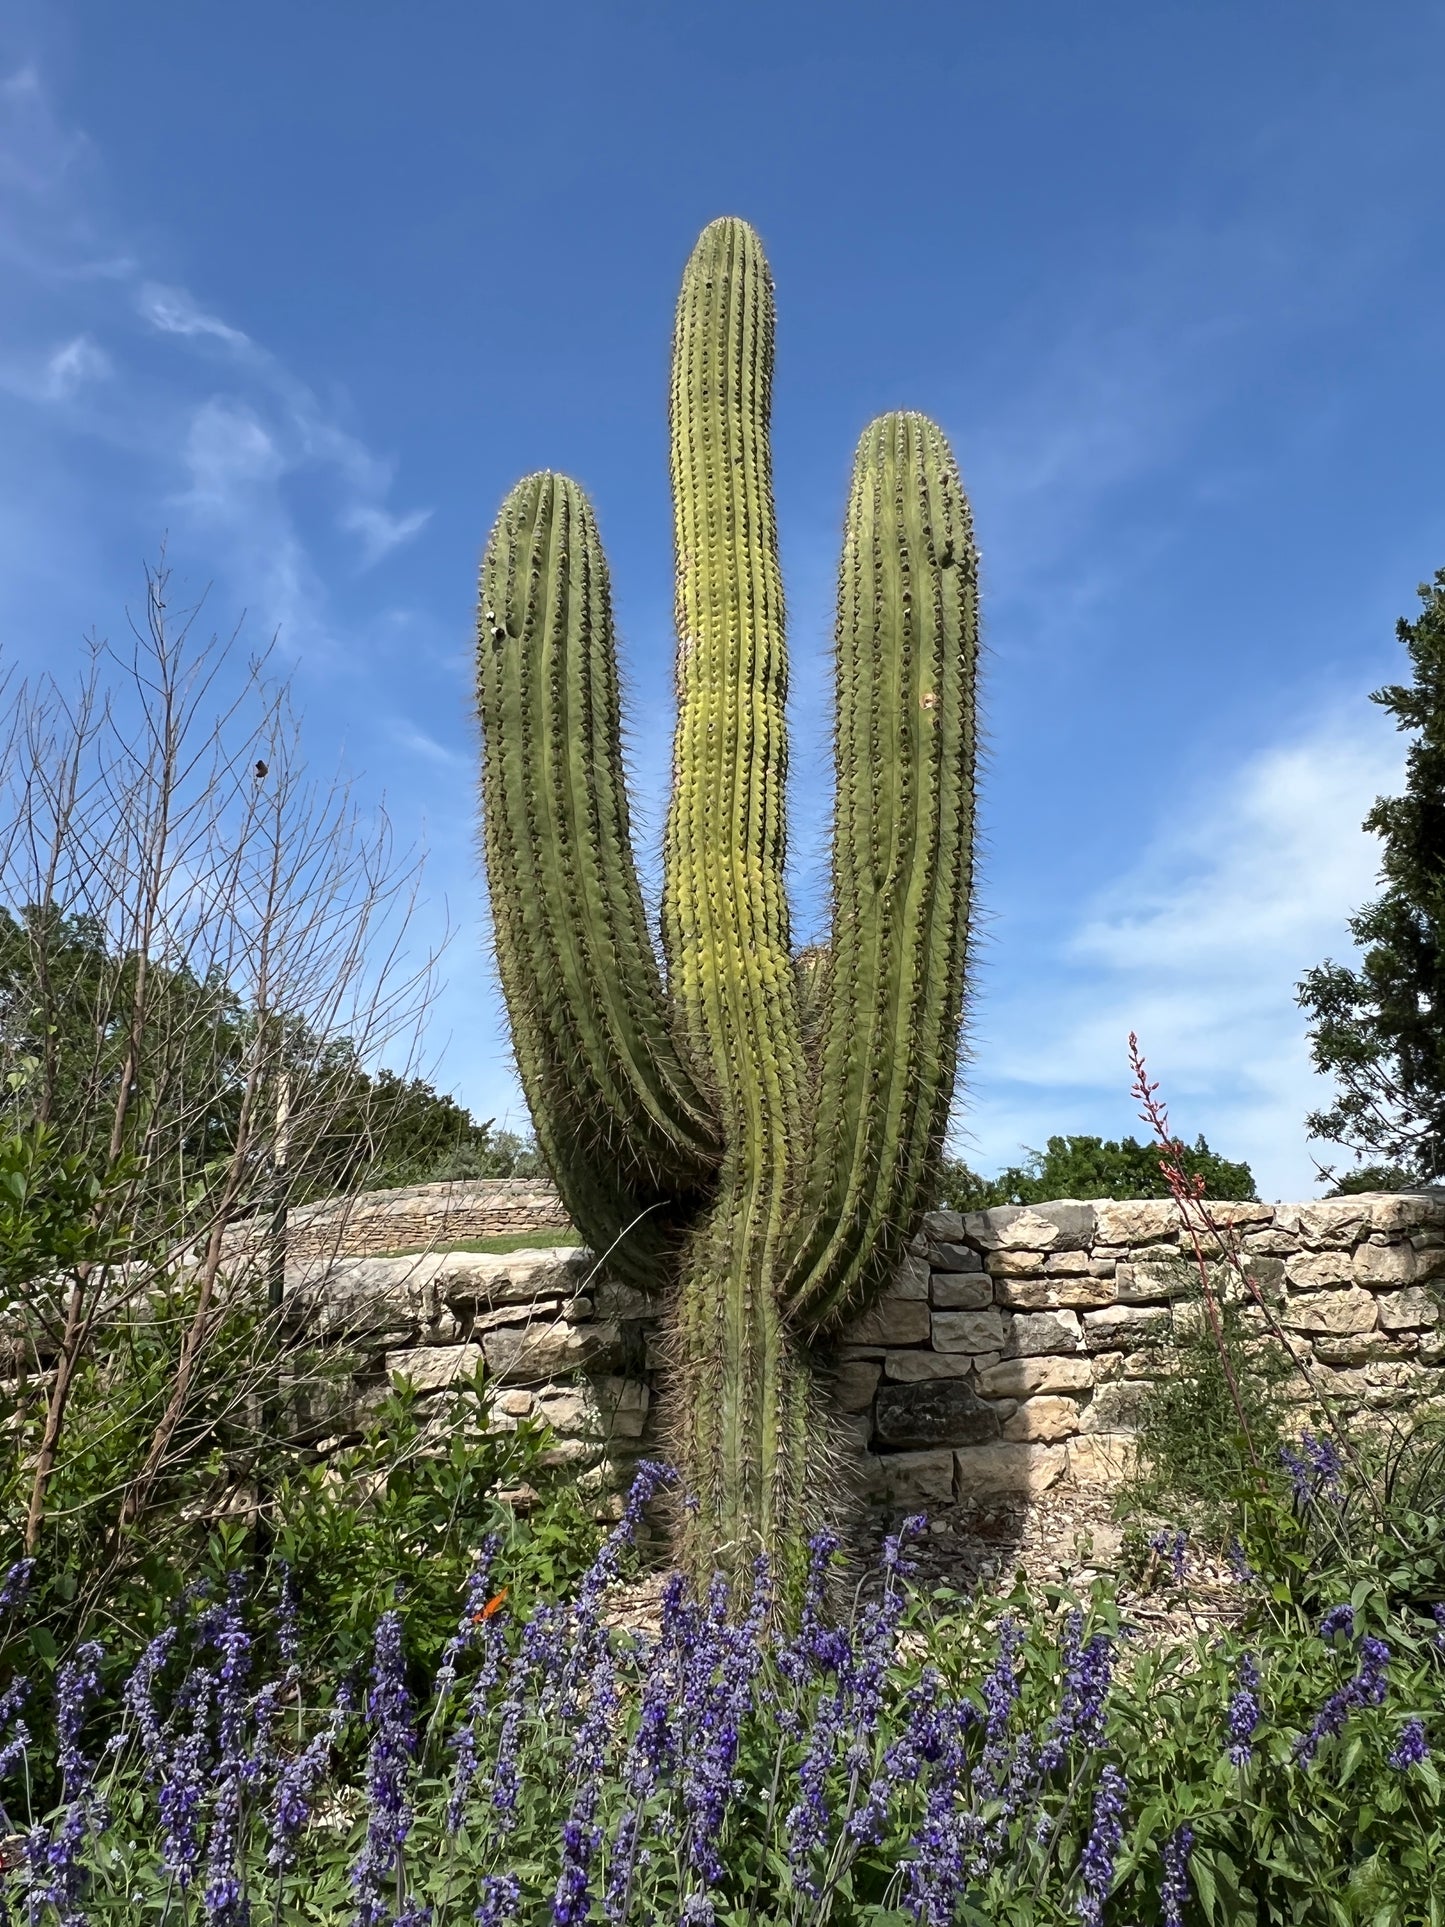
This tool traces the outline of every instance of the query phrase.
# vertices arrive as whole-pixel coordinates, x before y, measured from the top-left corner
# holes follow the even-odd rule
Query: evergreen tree
[[[1407,758],[1405,794],[1377,800],[1363,826],[1382,837],[1381,897],[1349,919],[1350,935],[1363,954],[1357,969],[1329,960],[1308,972],[1298,985],[1298,1000],[1312,1020],[1310,1035],[1314,1064],[1338,1083],[1336,1102],[1306,1119],[1311,1136],[1347,1146],[1358,1159],[1397,1167],[1414,1182],[1445,1178],[1445,792],[1445,573],[1444,568],[1418,590],[1424,609],[1413,623],[1403,617],[1396,628],[1415,672],[1412,685],[1388,685],[1371,694],[1414,737]]]
[[[1029,1150],[1026,1164],[1006,1168],[991,1180],[980,1177],[959,1161],[946,1160],[940,1205],[965,1212],[1006,1204],[1023,1205],[1062,1199],[1135,1199],[1167,1197],[1170,1193],[1160,1168],[1159,1147],[1127,1137],[1117,1142],[1086,1135],[1051,1136],[1044,1151]],[[1218,1199],[1253,1199],[1257,1194],[1249,1165],[1226,1160],[1211,1150],[1202,1135],[1181,1156],[1186,1171],[1204,1178],[1207,1197]]]

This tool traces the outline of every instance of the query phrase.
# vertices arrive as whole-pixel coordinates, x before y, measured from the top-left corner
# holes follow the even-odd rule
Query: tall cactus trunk
[[[706,228],[685,270],[674,337],[671,436],[677,563],[677,721],[663,857],[662,974],[650,943],[633,858],[620,752],[620,708],[606,567],[589,505],[575,484],[549,473],[526,478],[505,503],[484,558],[479,636],[485,850],[499,964],[519,1069],[544,1154],[575,1225],[622,1279],[673,1288],[663,1377],[668,1436],[688,1500],[679,1514],[679,1552],[694,1571],[743,1568],[762,1550],[791,1567],[838,1504],[832,1429],[814,1343],[878,1296],[929,1206],[953,1089],[967,952],[973,818],[976,562],[966,500],[943,435],[920,415],[887,415],[864,432],[855,463],[839,592],[832,939],[794,957],[784,888],[787,664],[768,437],[775,323],[771,282],[757,235],[739,220]]]

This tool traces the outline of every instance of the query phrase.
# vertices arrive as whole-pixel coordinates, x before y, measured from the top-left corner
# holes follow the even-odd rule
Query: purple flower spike
[[[1331,1608],[1323,1615],[1320,1625],[1320,1637],[1327,1641],[1334,1639],[1337,1634],[1342,1634],[1347,1638],[1352,1637],[1354,1630],[1354,1609],[1348,1604],[1341,1604]]]
[[[0,1584],[0,1610],[13,1611],[23,1605],[28,1593],[36,1562],[33,1558],[25,1558],[11,1565]]]
[[[1258,1696],[1261,1682],[1258,1667],[1250,1654],[1243,1654],[1240,1659],[1236,1674],[1236,1690],[1228,1708],[1229,1758],[1237,1766],[1247,1766],[1252,1758],[1252,1737],[1261,1717],[1261,1711]]]
[[[1164,1872],[1160,1890],[1161,1915],[1163,1927],[1182,1927],[1184,1906],[1190,1897],[1191,1889],[1188,1874],[1188,1864],[1194,1842],[1193,1830],[1187,1824],[1180,1827],[1162,1849]]]
[[[1128,1787],[1123,1773],[1111,1762],[1104,1766],[1094,1803],[1090,1835],[1080,1858],[1080,1872],[1083,1890],[1074,1910],[1087,1927],[1102,1927],[1104,1905],[1113,1887],[1115,1861],[1123,1839],[1122,1819],[1126,1809]]]
[[[1398,1744],[1388,1757],[1388,1764],[1397,1771],[1404,1771],[1414,1766],[1422,1764],[1429,1758],[1429,1750],[1426,1743],[1423,1719],[1413,1716],[1402,1728]]]
[[[515,1918],[521,1895],[520,1883],[514,1874],[488,1875],[481,1883],[481,1900],[474,1913],[474,1917],[481,1927],[508,1927]]]
[[[366,1704],[374,1732],[368,1766],[368,1827],[362,1849],[350,1873],[356,1900],[353,1927],[383,1927],[390,1913],[383,1887],[397,1865],[412,1823],[407,1784],[417,1745],[410,1692],[405,1683],[401,1615],[394,1609],[382,1615],[375,1632],[372,1687]]]
[[[1150,1547],[1157,1555],[1168,1558],[1175,1583],[1182,1584],[1186,1572],[1188,1536],[1183,1530],[1177,1530],[1172,1533],[1166,1529],[1159,1532],[1150,1540]]]

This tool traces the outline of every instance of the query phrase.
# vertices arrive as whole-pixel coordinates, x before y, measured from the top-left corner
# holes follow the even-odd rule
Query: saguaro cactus
[[[856,454],[838,593],[831,943],[793,954],[784,886],[787,664],[769,449],[775,307],[767,264],[753,229],[727,218],[704,230],[686,267],[675,323],[670,458],[675,509],[678,712],[664,853],[661,974],[633,861],[620,743],[620,703],[607,571],[591,508],[576,483],[549,472],[526,477],[506,500],[487,547],[481,578],[478,693],[483,733],[484,844],[499,969],[522,1080],[541,1146],[575,1226],[621,1280],[671,1290],[665,1424],[694,1506],[679,1513],[680,1552],[693,1566],[741,1564],[763,1549],[793,1558],[837,1503],[826,1374],[828,1340],[881,1292],[928,1209],[955,1078],[971,900],[977,587],[969,508],[945,437],[922,415],[888,414],[866,428]]]

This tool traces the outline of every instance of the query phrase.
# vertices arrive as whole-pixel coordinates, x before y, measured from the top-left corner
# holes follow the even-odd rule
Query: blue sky
[[[510,482],[533,467],[566,468],[592,492],[614,571],[644,862],[655,867],[671,733],[671,564],[666,472],[666,359],[678,273],[699,227],[727,211],[758,226],[778,282],[775,477],[791,616],[795,935],[817,935],[830,786],[826,660],[837,544],[853,443],[870,415],[900,405],[933,413],[952,439],[976,510],[986,606],[984,841],[971,1062],[960,1081],[952,1148],[990,1170],[1055,1132],[1135,1129],[1124,1048],[1136,1028],[1182,1132],[1251,1161],[1267,1198],[1316,1189],[1302,1115],[1318,1099],[1292,986],[1307,965],[1346,950],[1345,915],[1372,893],[1378,852],[1358,827],[1375,794],[1398,787],[1403,747],[1366,692],[1402,669],[1392,627],[1445,555],[1445,178],[1437,136],[1445,15],[1436,4],[1118,0],[1108,7],[730,0],[728,7],[562,0],[543,10],[443,0],[254,0],[245,8],[11,0],[0,33],[0,639],[20,664],[78,662],[85,631],[118,632],[160,541],[217,626],[280,638],[316,763],[344,762],[429,849],[430,904],[415,933],[456,924],[428,1044],[441,1082],[484,1115],[526,1125],[487,949],[475,846],[469,631],[480,544]]]

